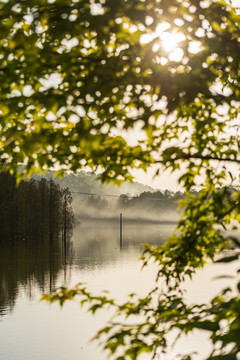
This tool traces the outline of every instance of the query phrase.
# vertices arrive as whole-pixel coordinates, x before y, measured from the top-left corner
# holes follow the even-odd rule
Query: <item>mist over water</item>
[[[110,197],[109,198],[98,196],[80,196],[74,193],[72,206],[77,220],[81,221],[85,219],[118,219],[121,212],[125,221],[133,221],[161,223],[161,222],[172,223],[177,222],[181,214],[178,199],[152,199],[147,197],[142,199],[137,197],[133,198],[127,195],[123,195],[118,198]]]

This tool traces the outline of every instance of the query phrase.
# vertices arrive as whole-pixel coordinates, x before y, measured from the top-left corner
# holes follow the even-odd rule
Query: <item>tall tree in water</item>
[[[62,190],[62,227],[61,231],[62,235],[62,241],[63,251],[65,258],[66,259],[68,247],[69,242],[68,241],[69,235],[73,235],[71,233],[72,224],[74,223],[74,215],[72,209],[71,210],[72,197],[71,193],[68,188],[66,188]]]
[[[3,173],[0,177],[0,230],[1,228],[0,235],[0,242],[4,242],[8,240],[8,237],[12,235],[12,232],[14,228],[15,217],[14,216],[14,196],[16,183],[15,178],[7,176],[9,175],[5,173]]]
[[[213,348],[209,359],[236,359],[239,355],[239,302],[239,283],[236,297],[228,292],[201,307],[190,307],[185,304],[178,290],[182,280],[190,276],[232,241],[238,244],[238,240],[223,236],[221,231],[240,218],[240,193],[221,188],[227,182],[234,182],[234,172],[230,165],[235,164],[238,172],[240,163],[238,113],[240,100],[239,79],[240,19],[230,1],[164,0],[85,0],[27,1],[7,0],[0,4],[1,30],[0,50],[1,110],[1,139],[0,158],[3,170],[16,169],[20,161],[26,163],[26,172],[31,173],[36,168],[45,169],[54,165],[62,165],[62,170],[100,167],[102,179],[120,181],[132,178],[131,168],[148,169],[152,164],[159,165],[156,169],[157,175],[166,168],[172,171],[181,169],[179,180],[188,194],[182,203],[185,210],[176,232],[163,247],[155,248],[147,247],[143,256],[144,265],[152,256],[159,265],[159,276],[166,281],[166,293],[159,293],[158,302],[153,302],[153,293],[144,299],[130,301],[119,308],[120,313],[141,315],[135,326],[108,326],[103,332],[110,333],[106,347],[114,353],[121,347],[122,355],[118,359],[135,359],[142,351],[151,351],[154,357],[158,351],[165,351],[167,344],[166,334],[175,329],[185,332],[200,328],[210,332]],[[130,146],[125,137],[131,129],[141,129],[138,142]],[[92,312],[108,301],[104,298],[91,298],[90,294],[82,291],[83,296],[89,296]],[[198,184],[202,189],[198,195],[191,194],[191,189]]]
[[[74,219],[71,207],[72,198],[68,188],[62,189],[52,179],[48,181],[44,179],[38,180],[31,179],[30,181],[22,180],[18,186],[16,186],[16,178],[8,173],[0,173],[0,207],[1,211],[0,224],[0,242],[3,243],[25,241],[32,243],[37,243],[42,242],[48,238],[49,244],[60,238],[60,235],[63,231],[66,242],[69,238],[74,224]]]

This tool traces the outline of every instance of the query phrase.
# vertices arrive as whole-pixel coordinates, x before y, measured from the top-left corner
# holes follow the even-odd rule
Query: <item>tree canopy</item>
[[[186,333],[194,329],[204,329],[210,332],[214,351],[207,359],[236,359],[239,354],[240,306],[239,291],[235,297],[227,289],[210,304],[190,307],[184,303],[179,288],[181,281],[192,274],[231,242],[239,245],[238,239],[225,236],[222,231],[240,219],[240,193],[223,187],[224,183],[234,181],[234,174],[228,164],[239,164],[239,120],[238,115],[240,96],[239,76],[240,20],[236,10],[224,1],[172,0],[89,0],[23,1],[9,0],[0,3],[0,69],[1,91],[0,106],[1,126],[0,160],[3,170],[16,170],[19,163],[24,163],[29,174],[37,169],[46,169],[53,165],[72,170],[101,167],[103,181],[112,180],[116,182],[131,179],[131,168],[146,169],[153,164],[159,164],[159,169],[181,170],[182,174],[179,180],[188,194],[182,202],[184,211],[175,234],[161,247],[146,247],[142,257],[145,265],[152,256],[159,265],[159,275],[167,281],[165,291],[158,289],[143,299],[133,299],[117,308],[126,315],[143,315],[144,320],[131,327],[110,325],[101,332],[110,335],[105,346],[113,353],[121,349],[121,355],[116,355],[118,360],[136,359],[141,352],[151,352],[154,356],[167,348],[166,334],[174,328]],[[71,290],[61,289],[52,299],[63,301],[79,293],[84,301],[91,301],[92,312],[106,304],[115,304],[113,300],[105,297],[94,297],[81,286]],[[145,135],[135,146],[130,146],[125,137],[127,131],[136,127],[141,128]],[[202,189],[196,196],[190,190],[198,184]],[[235,255],[222,260],[226,261],[237,259]],[[222,320],[226,321],[226,328],[221,327]],[[156,291],[160,291],[156,301]]]
[[[19,162],[27,163],[27,172],[37,167],[41,169],[55,165],[64,165],[65,169],[77,170],[87,165],[94,169],[98,165],[102,167],[104,179],[130,179],[129,168],[134,167],[146,168],[150,163],[161,162],[166,166],[176,168],[184,161],[198,174],[199,169],[193,160],[200,159],[201,166],[206,170],[209,159],[239,160],[234,133],[226,133],[237,115],[239,96],[239,18],[234,10],[223,2],[162,0],[130,1],[23,1],[9,0],[0,4],[1,27],[0,56],[1,103],[1,146],[0,159],[5,168],[16,169]],[[132,128],[138,123],[146,133],[146,139],[134,147],[128,146],[120,131]]]

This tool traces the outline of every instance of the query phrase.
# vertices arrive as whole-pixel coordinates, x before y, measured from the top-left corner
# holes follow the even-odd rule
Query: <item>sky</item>
[[[181,175],[180,171],[176,172],[173,174],[168,170],[161,173],[162,174],[158,176],[154,178],[153,179],[154,174],[158,168],[157,166],[153,166],[153,167],[149,169],[147,173],[141,170],[135,170],[131,172],[135,176],[135,180],[145,185],[148,185],[156,189],[165,190],[170,190],[175,192],[178,191],[183,191],[183,187],[178,183],[178,179]]]
[[[240,0],[232,0],[232,5],[235,7],[240,7]]]

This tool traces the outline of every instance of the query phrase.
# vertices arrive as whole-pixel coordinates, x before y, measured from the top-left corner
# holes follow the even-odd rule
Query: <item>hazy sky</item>
[[[171,190],[175,192],[180,190],[180,191],[184,190],[180,184],[179,185],[177,180],[181,173],[179,171],[173,174],[172,174],[168,171],[163,172],[158,176],[154,179],[153,178],[154,174],[158,168],[159,167],[155,166],[151,168],[150,168],[146,175],[145,171],[139,170],[133,170],[132,173],[135,177],[137,181],[144,184],[145,185],[149,185],[153,187],[154,188],[164,190],[166,189]]]
[[[232,5],[235,7],[240,7],[240,0],[232,0]]]

